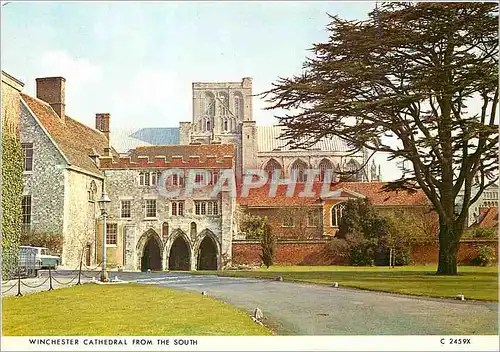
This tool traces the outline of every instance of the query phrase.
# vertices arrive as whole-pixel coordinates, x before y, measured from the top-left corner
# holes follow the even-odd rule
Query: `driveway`
[[[170,273],[114,273],[110,276],[117,276],[121,280],[201,293],[204,290],[210,296],[243,309],[251,314],[257,306],[263,311],[265,323],[273,328],[280,335],[447,335],[498,334],[498,303],[492,303],[423,298],[317,285],[244,278],[237,278]],[[54,275],[62,282],[67,282],[73,275],[69,272],[60,271]],[[99,272],[91,273],[86,272],[86,276],[99,276]],[[32,291],[46,290],[49,286],[45,285]],[[16,287],[5,295],[17,294]],[[23,293],[27,293],[27,287],[22,287]],[[81,277],[85,282],[90,279]],[[37,282],[32,282],[33,287]]]
[[[143,274],[132,279],[136,282],[196,292],[206,291],[208,295],[251,312],[258,306],[279,335],[413,335],[498,334],[498,303],[468,302],[414,297],[342,288],[334,288],[326,286],[243,278],[236,278],[182,274]]]

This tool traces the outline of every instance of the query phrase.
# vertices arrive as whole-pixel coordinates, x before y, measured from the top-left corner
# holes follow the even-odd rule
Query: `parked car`
[[[43,247],[25,246],[19,246],[19,261],[21,268],[25,267],[26,268],[37,270],[43,268],[51,268],[56,269],[60,262],[60,256],[50,255],[48,248]]]

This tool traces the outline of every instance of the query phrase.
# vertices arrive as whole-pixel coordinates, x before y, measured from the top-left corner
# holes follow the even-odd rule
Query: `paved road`
[[[492,303],[465,302],[422,298],[323,286],[253,279],[210,276],[201,276],[173,273],[113,273],[112,276],[118,275],[119,279],[134,282],[196,292],[207,291],[208,295],[244,309],[250,313],[258,306],[263,312],[266,320],[280,335],[381,335],[385,334],[398,335],[413,335],[417,334],[432,335],[498,334],[498,304]],[[99,273],[93,273],[97,278]]]

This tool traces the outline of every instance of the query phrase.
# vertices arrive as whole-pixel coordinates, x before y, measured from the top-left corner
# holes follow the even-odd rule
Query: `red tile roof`
[[[234,152],[234,145],[216,144],[208,145],[176,145],[156,146],[138,147],[130,151],[128,155],[119,157],[112,160],[102,160],[101,165],[101,169],[118,169],[141,168],[214,168],[222,169],[233,168]]]
[[[395,191],[385,192],[382,188],[387,182],[340,182],[342,183],[337,183],[332,186],[332,190],[337,190],[342,188],[362,194],[373,204],[379,206],[417,205],[430,205],[430,202],[422,190],[418,190],[414,193],[409,193],[406,191]]]
[[[29,96],[25,94],[21,94],[22,98],[27,105],[36,116],[41,124],[50,135],[69,162],[70,164],[95,174],[101,174],[101,172],[89,156],[94,149],[99,155],[103,155],[104,149],[109,145],[108,141],[102,132],[93,129],[65,115],[64,123],[61,119],[49,105],[41,100]],[[118,155],[113,150],[113,154]]]
[[[202,144],[198,145],[176,145],[154,146],[137,147],[136,149],[131,150],[130,156],[132,161],[136,162],[139,156],[147,156],[152,161],[158,156],[165,156],[167,161],[172,161],[172,157],[179,156],[185,161],[189,161],[191,157],[199,157],[200,162],[205,162],[209,156],[215,156],[216,160],[222,160],[226,156],[234,157],[234,145],[230,144]]]
[[[269,183],[261,187],[250,189],[247,197],[241,196],[242,184],[238,188],[238,204],[246,206],[263,207],[298,206],[305,206],[309,205],[320,204],[321,198],[322,183],[317,183],[313,184],[312,192],[315,196],[303,197],[297,195],[304,190],[306,183],[297,183],[294,191],[291,197],[286,196],[288,185],[283,184],[277,186],[276,196],[272,197],[269,196],[270,187]],[[423,191],[419,190],[415,193],[411,194],[405,191],[394,191],[386,192],[382,190],[384,182],[342,182],[330,185],[330,192],[344,190],[348,193],[353,192],[358,193],[364,196],[376,206],[411,206],[430,205]],[[349,195],[343,192],[334,197],[325,199],[326,201],[336,199],[340,196],[344,197]]]
[[[498,207],[492,207],[487,209],[484,215],[480,221],[477,225],[480,228],[498,228]]]

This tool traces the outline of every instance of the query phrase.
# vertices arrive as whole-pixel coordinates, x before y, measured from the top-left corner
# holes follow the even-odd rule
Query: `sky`
[[[328,37],[325,27],[329,23],[328,13],[347,19],[365,19],[375,6],[375,2],[321,2],[60,2],[13,2],[1,7],[1,68],[26,84],[23,92],[35,96],[35,77],[62,76],[66,78],[66,111],[68,115],[94,128],[95,113],[106,112],[111,113],[111,134],[114,128],[124,129],[148,127],[178,127],[180,121],[192,121],[191,83],[197,81],[217,82],[240,81],[244,77],[253,77],[253,94],[267,90],[278,77],[287,77],[299,73],[313,43],[326,41]],[[256,96],[253,101],[253,116],[259,126],[277,123],[273,111],[264,111],[265,102]],[[382,154],[375,161],[382,164],[383,180],[396,179],[400,173],[393,162],[387,162]]]

